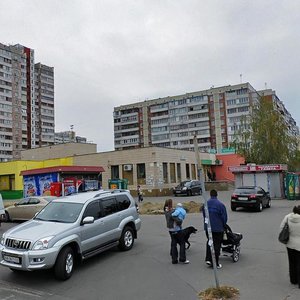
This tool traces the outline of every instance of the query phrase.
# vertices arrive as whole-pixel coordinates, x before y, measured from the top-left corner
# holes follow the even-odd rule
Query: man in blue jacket
[[[212,189],[210,193],[211,198],[207,202],[208,211],[212,234],[215,253],[216,259],[216,264],[218,269],[222,268],[222,266],[219,262],[219,259],[224,230],[227,222],[227,213],[225,205],[217,198],[218,195],[216,190]],[[206,253],[206,258],[205,258],[207,266],[212,266],[212,259],[210,247],[208,243],[209,241],[207,227],[205,220],[205,211],[203,207],[204,224],[204,228],[206,233],[207,238]]]

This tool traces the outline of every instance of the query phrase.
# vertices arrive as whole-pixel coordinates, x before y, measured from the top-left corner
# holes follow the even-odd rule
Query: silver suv
[[[78,194],[56,199],[51,202],[31,220],[13,227],[4,233],[0,242],[0,264],[9,268],[14,271],[20,270],[25,271],[54,268],[56,279],[65,280],[71,277],[75,263],[83,260],[117,245],[122,250],[130,250],[141,226],[141,221],[139,217],[135,201],[128,191],[115,190],[113,191],[95,191]]]

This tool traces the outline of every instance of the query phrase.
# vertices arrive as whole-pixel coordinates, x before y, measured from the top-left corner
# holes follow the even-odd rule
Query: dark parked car
[[[199,180],[187,180],[189,181],[184,181],[174,188],[174,192],[173,190],[175,196],[180,195],[185,195],[189,196],[197,194],[201,195],[202,194],[202,190],[201,183]]]
[[[267,207],[267,208],[271,207],[271,199],[268,191],[267,193],[263,188],[256,186],[242,186],[235,189],[231,197],[231,211],[235,211],[237,207],[253,208],[257,210],[255,211],[261,212],[263,208]]]

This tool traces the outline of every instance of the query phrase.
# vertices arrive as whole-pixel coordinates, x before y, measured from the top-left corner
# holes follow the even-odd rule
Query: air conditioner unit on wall
[[[130,164],[126,164],[128,165],[124,165],[123,168],[124,171],[132,171],[132,165]]]
[[[215,165],[223,165],[223,160],[216,159],[215,161]]]

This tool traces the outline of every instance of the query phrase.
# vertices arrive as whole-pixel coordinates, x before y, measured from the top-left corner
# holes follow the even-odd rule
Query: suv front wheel
[[[72,275],[74,267],[74,253],[71,247],[67,246],[61,250],[56,261],[54,269],[55,277],[60,280],[65,280],[69,279]]]
[[[123,230],[121,237],[119,241],[119,248],[124,251],[130,250],[133,246],[134,242],[134,236],[132,227],[126,226]]]

